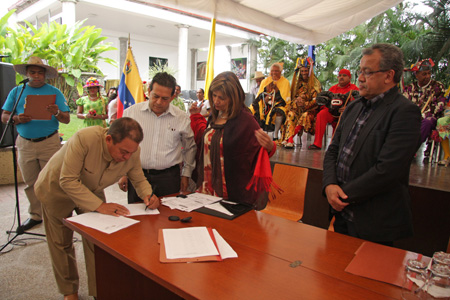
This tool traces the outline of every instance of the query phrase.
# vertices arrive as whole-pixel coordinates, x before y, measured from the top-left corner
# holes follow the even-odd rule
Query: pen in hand
[[[149,198],[149,202],[152,197],[153,197],[155,189],[156,189],[156,185],[155,184],[152,188],[152,192]],[[145,210],[146,212],[149,207],[149,205],[146,205]]]

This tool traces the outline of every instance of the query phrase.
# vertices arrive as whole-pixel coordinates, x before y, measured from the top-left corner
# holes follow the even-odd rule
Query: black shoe
[[[308,148],[308,150],[321,150],[321,148],[313,144],[311,144]]]
[[[42,223],[42,220],[38,221],[33,219],[28,218],[20,227],[25,231],[29,230],[35,226]]]

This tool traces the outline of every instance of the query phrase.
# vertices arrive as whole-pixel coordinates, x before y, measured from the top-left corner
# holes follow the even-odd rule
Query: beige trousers
[[[62,209],[58,204],[58,211],[48,207],[43,203],[42,208],[43,216],[49,250],[55,277],[60,292],[64,295],[72,294],[78,292],[79,280],[75,254],[73,243],[73,231],[67,227],[62,223],[62,219],[72,216],[75,207],[70,200],[64,201],[67,205]],[[95,259],[94,252],[94,245],[90,242],[83,238],[83,247],[88,278],[88,283],[89,295],[96,297]],[[43,195],[37,195],[40,197]]]
[[[18,162],[26,188],[24,189],[30,204],[28,211],[31,219],[38,221],[42,220],[42,215],[41,204],[34,192],[34,185],[40,172],[53,155],[55,153],[61,148],[59,135],[58,133],[49,138],[39,142],[32,142],[23,138],[19,135],[16,140],[16,144],[18,151]]]

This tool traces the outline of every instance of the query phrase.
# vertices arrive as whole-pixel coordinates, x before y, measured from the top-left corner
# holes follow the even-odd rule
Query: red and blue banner
[[[145,101],[142,81],[130,47],[128,47],[127,55],[119,85],[118,89],[117,114],[117,118],[122,117],[123,111],[134,104]]]

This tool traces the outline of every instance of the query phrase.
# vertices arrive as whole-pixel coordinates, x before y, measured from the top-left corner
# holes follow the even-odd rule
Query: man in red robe
[[[317,115],[316,119],[315,132],[315,136],[314,143],[307,148],[310,150],[320,150],[322,147],[323,135],[324,135],[327,124],[332,124],[334,130],[336,127],[338,118],[335,117],[331,114],[326,106],[322,106],[322,108]],[[351,74],[349,70],[345,69],[340,69],[338,77],[338,83],[330,88],[329,91],[335,94],[345,94],[352,90],[359,90],[358,87],[350,82],[351,78]]]

